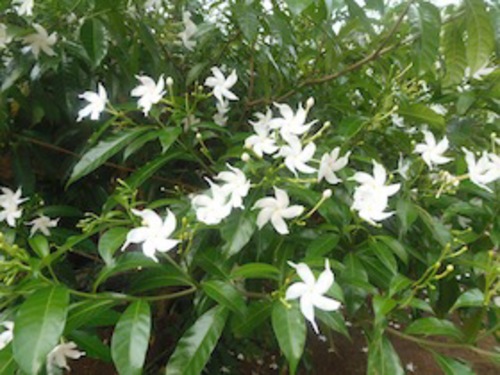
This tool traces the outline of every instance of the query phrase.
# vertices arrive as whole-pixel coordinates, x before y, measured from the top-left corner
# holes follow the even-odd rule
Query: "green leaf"
[[[350,336],[342,314],[336,311],[332,312],[328,312],[321,310],[316,310],[315,313],[316,317],[327,326],[335,331],[340,333],[346,337],[350,339]]]
[[[443,49],[446,71],[444,79],[444,85],[447,86],[456,85],[461,83],[464,77],[465,69],[467,65],[465,45],[463,39],[463,31],[460,22],[451,22],[444,26],[443,41]]]
[[[405,333],[409,334],[434,335],[440,335],[452,337],[458,340],[462,340],[463,336],[462,332],[451,322],[447,320],[443,320],[436,318],[432,317],[428,317],[419,319],[413,322],[406,328]]]
[[[294,303],[292,308],[289,308],[279,301],[274,302],[272,314],[272,321],[273,329],[281,350],[289,362],[290,372],[293,375],[296,371],[304,349],[306,337],[306,326],[302,315],[296,303]]]
[[[221,229],[221,235],[225,242],[225,243],[222,249],[225,254],[229,257],[238,253],[250,240],[256,229],[256,223],[254,213],[249,210],[243,210],[232,215],[231,217]]]
[[[439,131],[443,131],[445,126],[445,119],[440,115],[431,109],[420,103],[403,105],[399,112],[405,119],[416,122],[420,124],[428,124],[434,129]]]
[[[151,141],[159,138],[160,134],[164,133],[166,129],[157,130],[151,129],[151,130],[142,135],[138,137],[133,141],[124,149],[123,156],[124,161],[128,159],[132,155],[143,147],[147,143]],[[178,129],[176,128],[169,128],[172,129]]]
[[[332,251],[337,245],[340,239],[339,234],[332,232],[322,235],[312,241],[306,251],[306,255],[305,260],[309,259],[323,257]]]
[[[246,306],[245,301],[241,293],[231,284],[227,282],[216,280],[213,280],[202,283],[203,291],[211,298],[220,304],[241,315],[245,315],[246,311]]]
[[[112,360],[111,354],[109,346],[105,345],[97,335],[98,334],[91,334],[84,331],[73,331],[68,338],[76,343],[79,349],[85,352],[87,357],[94,358],[110,363]]]
[[[255,279],[273,279],[278,280],[280,276],[280,270],[274,266],[266,263],[249,263],[232,270],[230,277],[233,279],[241,278],[246,279],[246,278]]]
[[[494,31],[491,19],[486,10],[485,4],[483,0],[464,0],[466,21],[467,38],[466,43],[466,51],[467,61],[470,68],[470,74],[472,75],[489,62],[492,53],[494,49],[495,43]]]
[[[42,235],[36,235],[33,237],[29,238],[28,243],[29,241],[30,246],[35,252],[39,257],[43,259],[45,257],[50,253],[50,250],[48,241],[46,237]]]
[[[375,325],[385,320],[387,315],[397,306],[397,302],[391,298],[379,295],[375,295],[372,301],[373,305],[373,309],[375,316]]]
[[[178,152],[172,152],[174,153],[164,154],[150,161],[140,168],[133,173],[130,177],[125,180],[126,184],[131,188],[134,189],[139,187],[148,179],[162,167],[171,160],[176,159],[182,153]]]
[[[475,375],[475,372],[467,365],[454,359],[447,357],[441,355],[436,353],[433,353],[434,358],[439,366],[443,371],[445,375]]]
[[[69,309],[66,325],[64,331],[65,334],[71,333],[72,331],[84,326],[88,323],[93,321],[104,313],[109,311],[117,303],[111,300],[86,300],[71,305]]]
[[[114,363],[120,375],[128,375],[141,374],[145,359],[149,341],[151,328],[151,314],[149,305],[147,302],[139,300],[131,304],[125,311],[116,325],[111,341],[111,355]]]
[[[228,311],[224,306],[216,306],[204,314],[187,330],[178,343],[173,354],[170,358],[166,368],[166,375],[199,375],[205,366],[221,335],[227,319]]]
[[[438,54],[439,46],[441,22],[439,9],[433,5],[427,2],[419,2],[418,4],[411,7],[409,12],[410,22],[412,26],[412,30],[418,37],[414,45],[412,59],[419,75],[424,74],[432,68]]]
[[[159,132],[158,137],[160,141],[162,148],[162,154],[166,154],[164,153],[172,146],[182,132],[181,128],[173,127],[171,128],[163,129]]]
[[[14,323],[13,355],[20,368],[26,373],[32,375],[36,375],[41,369],[50,351],[58,344],[65,325],[69,301],[69,293],[67,289],[59,286],[52,286],[40,289],[31,294],[20,307]]]
[[[285,2],[293,15],[296,16],[300,15],[304,10],[312,4],[314,0],[285,0]]]
[[[132,140],[139,135],[143,133],[146,129],[142,128],[127,130],[114,134],[106,139],[101,141],[94,147],[87,151],[73,168],[71,175],[67,183],[67,187],[74,182],[88,174],[106,162],[110,158],[122,149]]]
[[[445,246],[452,241],[452,236],[448,229],[444,225],[441,221],[431,216],[427,211],[420,207],[416,207],[420,217],[427,228],[437,242],[442,246]]]
[[[245,38],[249,43],[253,43],[258,35],[260,25],[259,24],[258,14],[252,6],[247,4],[243,2],[237,2],[233,9],[233,13],[236,19],[238,25]]]
[[[370,343],[367,370],[367,375],[404,375],[404,371],[399,357],[397,353],[388,338],[383,336],[380,338]]]
[[[376,236],[377,241],[380,241],[384,243],[390,249],[391,249],[394,254],[406,264],[408,264],[409,259],[408,254],[406,250],[402,244],[396,239],[392,237],[386,236]]]
[[[461,307],[478,307],[483,306],[484,300],[485,302],[485,297],[482,291],[476,288],[475,289],[469,290],[462,294],[458,298],[451,309],[451,311]]]
[[[250,304],[247,310],[247,313],[243,316],[238,315],[234,315],[232,327],[235,336],[240,337],[248,337],[257,333],[257,329],[271,314],[272,304],[266,301],[259,301]]]
[[[407,232],[412,225],[418,217],[418,213],[415,206],[412,202],[408,200],[401,199],[397,201],[396,213],[398,217],[401,222],[403,232]]]
[[[130,290],[131,293],[140,293],[170,286],[185,286],[192,285],[191,281],[188,279],[186,275],[181,272],[175,267],[169,264],[163,264],[157,267],[153,267],[144,272],[139,273],[133,276],[131,281]]]
[[[116,251],[125,241],[129,229],[122,227],[114,227],[105,232],[99,239],[98,246],[98,251],[100,255],[108,267],[114,263],[113,255]]]
[[[0,374],[5,375],[14,375],[16,372],[18,368],[12,354],[12,348],[10,344],[0,350]]]
[[[405,276],[400,274],[396,274],[391,281],[389,291],[389,295],[392,296],[395,294],[400,292],[406,289],[411,285],[413,284],[413,281]]]
[[[103,22],[96,18],[92,17],[87,19],[82,26],[80,30],[80,39],[90,60],[92,63],[93,68],[97,68],[108,52],[108,33]]]

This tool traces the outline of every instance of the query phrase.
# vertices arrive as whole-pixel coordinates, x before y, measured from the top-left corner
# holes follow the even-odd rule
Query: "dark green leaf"
[[[10,344],[3,348],[0,352],[0,374],[5,375],[14,375],[16,372],[18,368],[12,354],[12,348]]]
[[[178,343],[166,367],[166,375],[199,375],[205,366],[221,335],[227,319],[228,311],[224,306],[216,306],[204,314],[187,330]]]
[[[104,313],[109,312],[116,302],[109,300],[86,300],[81,302],[71,305],[68,312],[67,322],[64,330],[65,334],[70,333],[74,330],[86,325],[88,323],[93,321]]]
[[[444,79],[445,86],[456,85],[461,83],[464,77],[465,69],[467,65],[465,47],[463,39],[463,31],[460,22],[451,22],[444,26],[443,41],[443,50],[445,62],[446,72]]]
[[[234,334],[239,337],[247,337],[256,334],[256,330],[271,314],[272,304],[266,301],[250,303],[247,312],[244,316],[234,315],[232,327]]]
[[[447,357],[441,355],[436,353],[433,353],[434,358],[439,366],[443,371],[445,375],[475,375],[475,372],[467,365],[454,359]]]
[[[94,358],[104,361],[108,363],[112,361],[111,354],[109,346],[105,345],[101,340],[96,334],[90,334],[84,331],[72,331],[68,338],[76,343],[79,349],[85,352],[87,357]]]
[[[129,229],[121,227],[114,227],[105,232],[99,239],[98,246],[98,251],[105,263],[109,266],[114,263],[113,256],[116,251],[125,241]]]
[[[445,121],[443,117],[429,108],[422,104],[416,103],[403,106],[402,107],[399,112],[405,119],[421,124],[428,124],[433,128],[439,131],[443,131],[445,126]]]
[[[46,237],[42,235],[34,235],[36,236],[30,238],[28,242],[29,242],[30,246],[40,258],[44,258],[46,256],[50,253],[50,250],[48,241]]]
[[[304,319],[297,304],[294,303],[291,308],[286,307],[281,301],[276,301],[274,304],[272,314],[272,321],[273,329],[281,350],[289,362],[290,372],[293,375],[296,371],[304,349],[306,337],[306,327]]]
[[[111,341],[111,355],[114,363],[120,375],[128,375],[141,374],[144,363],[149,342],[151,327],[151,314],[149,305],[147,302],[139,300],[131,304],[125,311],[116,325]]]
[[[459,296],[452,308],[452,311],[458,308],[463,307],[479,307],[484,305],[485,297],[482,291],[476,288],[475,289],[469,290]]]
[[[288,7],[293,15],[297,16],[308,7],[312,4],[314,0],[285,0],[285,1],[288,6]]]
[[[240,278],[247,279],[245,278],[262,279],[260,278],[269,279],[274,279],[278,280],[280,275],[279,269],[269,264],[265,263],[249,263],[232,270],[230,277],[234,279]]]
[[[399,357],[397,353],[388,338],[383,336],[380,338],[370,343],[367,370],[367,375],[404,375],[404,371]]]
[[[221,229],[221,235],[225,242],[223,248],[223,252],[229,257],[238,253],[250,240],[256,229],[256,223],[254,213],[249,210],[244,210],[233,214],[231,217]]]
[[[96,18],[92,17],[87,19],[82,26],[80,30],[80,39],[90,60],[94,68],[98,66],[107,54],[108,48],[108,33],[103,22]]]
[[[202,283],[202,287],[205,293],[211,298],[220,304],[241,315],[245,315],[246,311],[246,306],[245,301],[241,293],[230,283],[217,280],[213,280]]]
[[[452,322],[432,317],[422,318],[417,320],[412,323],[406,328],[405,333],[410,334],[433,335],[440,335],[452,337],[458,340],[462,339],[463,335],[462,333]]]
[[[312,241],[306,251],[306,259],[312,259],[314,258],[323,257],[332,251],[337,245],[340,239],[340,237],[337,233],[331,232],[330,233],[322,235]]]
[[[342,314],[336,311],[332,312],[328,312],[321,310],[316,310],[315,314],[319,320],[327,326],[335,331],[340,333],[346,337],[350,339],[350,336]]]
[[[58,286],[53,286],[40,289],[31,294],[20,307],[14,323],[13,355],[20,368],[26,373],[36,375],[41,369],[50,351],[58,344],[65,325],[69,301],[69,294],[66,288]]]

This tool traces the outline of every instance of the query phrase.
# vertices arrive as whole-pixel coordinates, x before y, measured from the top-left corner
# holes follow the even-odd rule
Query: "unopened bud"
[[[202,140],[202,136],[201,133],[197,132],[196,135],[196,139],[198,140]]]
[[[325,128],[327,128],[331,126],[331,122],[330,121],[326,121],[323,126]]]
[[[308,98],[308,99],[306,103],[306,109],[308,110],[314,105],[315,101],[313,97],[312,97]]]
[[[324,199],[327,199],[331,197],[332,195],[332,191],[331,189],[327,189],[325,190],[324,190],[322,195]]]
[[[250,159],[250,155],[248,153],[244,152],[241,156],[241,160],[244,162],[248,162]]]
[[[452,264],[448,264],[446,268],[447,272],[452,272],[454,270],[454,266]]]
[[[173,78],[169,76],[169,77],[166,78],[166,84],[168,87],[172,87],[174,83]]]

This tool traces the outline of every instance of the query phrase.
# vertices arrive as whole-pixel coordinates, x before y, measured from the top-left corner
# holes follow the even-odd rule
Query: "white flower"
[[[227,192],[223,190],[220,186],[207,179],[207,180],[210,185],[210,192],[211,196],[203,194],[198,195],[193,198],[191,202],[196,212],[197,219],[202,222],[209,225],[214,225],[218,224],[231,213],[232,206],[228,200]]]
[[[239,169],[226,164],[230,171],[224,171],[220,173],[214,178],[225,183],[221,188],[224,193],[229,197],[229,203],[232,207],[237,208],[244,208],[242,198],[246,197],[250,188],[250,181],[248,181],[244,173]]]
[[[388,198],[396,193],[400,188],[400,184],[385,185],[386,181],[386,172],[383,166],[374,161],[373,162],[374,167],[373,172],[373,176],[364,172],[358,172],[351,178],[361,184],[355,190],[353,200],[352,209],[358,211],[360,217],[373,225],[377,222],[385,219],[393,215],[393,212],[384,212],[388,204]]]
[[[438,114],[443,116],[447,114],[448,111],[446,107],[441,104],[435,103],[436,104],[431,104],[430,107],[432,110]]]
[[[26,224],[31,225],[32,225],[32,227],[30,231],[30,236],[33,236],[38,230],[42,232],[45,236],[50,236],[50,232],[49,228],[53,228],[57,226],[59,219],[59,218],[52,220],[48,217],[44,215],[40,215],[39,217]]]
[[[70,370],[67,362],[67,358],[74,359],[78,359],[86,354],[85,353],[76,349],[77,345],[73,342],[69,342],[62,344],[58,345],[48,354],[47,359],[47,371],[48,375],[56,373],[54,366],[56,366],[60,369]]]
[[[290,233],[284,219],[291,219],[301,215],[304,210],[304,206],[297,205],[289,206],[289,198],[287,192],[274,186],[275,196],[277,198],[268,197],[262,198],[257,201],[252,209],[260,208],[261,210],[258,215],[257,220],[257,224],[260,230],[267,222],[271,221],[271,223],[277,232],[283,235]]]
[[[191,15],[189,11],[185,11],[183,14],[183,22],[185,29],[177,35],[181,38],[181,40],[186,49],[191,50],[196,46],[196,41],[190,39],[197,33],[197,27],[195,23],[191,19]]]
[[[294,113],[291,107],[286,104],[275,103],[274,105],[278,108],[282,117],[272,119],[269,126],[273,129],[279,129],[280,133],[284,140],[290,143],[290,139],[295,136],[301,135],[308,131],[317,121],[315,120],[306,124],[305,122],[308,113],[314,102],[313,100],[308,100],[304,109],[300,103],[296,113]]]
[[[169,210],[167,210],[167,216],[163,222],[161,218],[157,213],[150,209],[138,210],[132,208],[132,212],[136,215],[142,218],[142,227],[132,229],[127,235],[126,241],[122,247],[122,251],[132,243],[142,243],[142,249],[144,254],[156,261],[158,261],[155,255],[155,251],[162,252],[167,252],[177,245],[181,241],[168,238],[175,231],[176,225],[176,219],[173,213]]]
[[[238,78],[235,70],[233,70],[226,80],[221,70],[217,67],[212,67],[211,69],[213,76],[207,78],[205,82],[205,86],[212,87],[212,92],[219,102],[222,102],[224,97],[229,100],[238,100],[238,97],[234,93],[229,90],[237,81]]]
[[[466,155],[465,159],[467,164],[469,177],[472,182],[482,188],[492,193],[492,190],[486,185],[500,178],[500,158],[493,154],[483,151],[482,156],[476,161],[474,154],[465,148],[462,149]]]
[[[58,33],[54,32],[49,36],[46,30],[41,25],[37,24],[33,24],[33,27],[37,32],[29,35],[23,38],[23,41],[28,45],[22,49],[24,53],[31,51],[37,60],[40,52],[41,51],[50,56],[57,55],[52,48],[57,40],[57,34]]]
[[[98,92],[87,91],[80,95],[79,94],[79,98],[84,99],[90,103],[85,107],[79,111],[77,122],[81,121],[85,117],[90,116],[90,120],[98,120],[101,114],[104,110],[108,99],[106,91],[100,82],[98,85]]]
[[[163,0],[147,0],[144,6],[145,6],[146,10],[155,10],[160,8],[163,4]]]
[[[228,101],[223,99],[222,101],[217,101],[216,104],[217,113],[213,116],[213,119],[216,124],[220,126],[225,126],[227,122],[228,119],[226,115],[229,110],[229,103]]]
[[[405,367],[408,372],[413,372],[411,373],[415,372],[416,368],[416,367],[413,362],[408,362],[410,363],[407,363]]]
[[[434,164],[438,165],[447,163],[453,159],[446,157],[445,158],[442,154],[447,151],[449,144],[448,140],[446,136],[438,143],[436,143],[436,139],[431,131],[423,130],[424,138],[426,143],[421,143],[416,145],[414,152],[422,154],[422,157],[424,161],[429,167],[432,171]]]
[[[403,179],[408,180],[409,176],[410,175],[408,175],[411,164],[410,160],[405,160],[401,152],[400,155],[398,162],[398,168],[396,171]]]
[[[405,127],[404,118],[399,115],[395,113],[391,114],[391,119],[395,127],[399,128],[403,128]]]
[[[468,76],[474,79],[478,80],[482,80],[484,76],[486,76],[493,72],[497,68],[496,66],[488,67],[487,68],[487,64],[483,66],[471,75],[471,71],[470,67],[466,67],[465,71],[464,72],[466,77]]]
[[[313,158],[316,147],[313,142],[310,143],[303,149],[300,140],[296,137],[291,137],[289,140],[289,144],[282,146],[279,152],[276,156],[277,158],[281,156],[285,158],[284,162],[287,168],[297,177],[297,170],[304,173],[308,174],[315,173],[316,169],[306,164]]]
[[[271,154],[275,153],[278,149],[275,143],[276,141],[273,134],[271,133],[270,124],[272,117],[272,111],[268,108],[266,114],[256,113],[255,115],[259,120],[255,122],[250,121],[256,134],[249,137],[245,140],[245,147],[253,150],[255,154],[262,158],[264,154]]]
[[[28,16],[32,16],[33,14],[34,0],[14,0],[13,3],[15,5],[15,9],[18,15],[21,16],[25,15]]]
[[[134,88],[131,92],[131,96],[136,97],[140,97],[138,101],[138,106],[143,109],[144,116],[147,116],[153,104],[157,103],[161,100],[165,93],[165,81],[162,74],[156,84],[155,84],[154,80],[147,76],[135,76],[141,83],[140,85]]]
[[[331,184],[337,184],[342,181],[334,174],[344,168],[347,165],[350,154],[348,151],[344,156],[339,158],[340,148],[341,147],[337,147],[332,150],[330,154],[326,153],[322,156],[318,173],[318,183],[324,178]]]
[[[336,300],[323,296],[327,293],[334,281],[334,275],[330,268],[328,259],[325,260],[325,270],[319,276],[317,281],[314,275],[308,265],[304,263],[295,264],[291,262],[287,262],[291,267],[295,268],[302,282],[297,282],[293,284],[287,289],[285,299],[290,300],[300,298],[300,308],[303,315],[311,324],[315,332],[319,335],[319,330],[315,320],[314,307],[318,308],[325,311],[334,311],[340,308],[341,303]]]
[[[12,40],[12,37],[8,34],[6,25],[2,23],[0,23],[0,49],[2,49],[6,47],[8,43]]]
[[[4,327],[5,329],[4,331],[0,333],[0,351],[4,348],[12,341],[13,337],[13,333],[14,323],[11,321],[5,321],[0,324],[0,325]]]
[[[0,196],[0,222],[5,220],[10,227],[15,227],[16,223],[16,220],[20,218],[22,214],[22,209],[18,206],[22,203],[28,199],[26,198],[21,198],[22,193],[20,188],[14,193],[11,189],[3,187],[1,189],[2,193]]]

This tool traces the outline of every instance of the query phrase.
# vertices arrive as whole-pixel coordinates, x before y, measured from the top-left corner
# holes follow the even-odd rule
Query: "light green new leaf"
[[[127,130],[111,136],[101,141],[95,146],[89,150],[83,155],[78,163],[74,167],[68,182],[67,181],[67,186],[71,185],[72,183],[88,174],[106,162],[110,158],[122,149],[127,146],[128,143],[148,129],[140,128],[137,129]]]
[[[254,217],[254,213],[249,210],[244,210],[234,214],[221,229],[221,235],[225,242],[222,251],[229,257],[238,253],[250,240],[256,229],[256,222]]]
[[[427,2],[421,2],[416,5],[412,6],[409,13],[412,30],[418,37],[414,45],[413,54],[413,58],[418,74],[423,74],[431,69],[438,55],[440,35],[441,22],[439,10],[433,5]]]
[[[382,336],[381,338],[371,343],[369,349],[369,353],[367,369],[367,375],[404,375],[404,371],[399,357],[397,353],[388,338]]]
[[[409,334],[434,335],[440,335],[452,337],[459,340],[462,339],[463,335],[461,331],[451,322],[447,320],[443,320],[436,318],[432,317],[428,317],[419,319],[413,322],[406,328],[405,333]]]
[[[170,358],[166,368],[165,375],[199,375],[205,366],[221,335],[227,319],[228,311],[224,306],[216,306],[204,314],[187,330],[178,343],[174,352]]]
[[[130,375],[141,374],[145,359],[148,346],[151,328],[151,314],[149,305],[147,302],[139,300],[131,304],[125,311],[116,325],[111,341],[111,355],[114,363],[120,375]]]
[[[30,246],[41,259],[42,257],[42,259],[50,253],[50,250],[48,241],[46,237],[42,235],[36,235],[28,239]]]
[[[116,251],[125,241],[129,229],[122,227],[116,227],[110,229],[103,234],[99,239],[98,246],[98,252],[108,267],[114,263],[113,255]]]
[[[66,288],[58,286],[50,286],[36,291],[26,299],[19,309],[14,324],[13,355],[20,368],[26,373],[31,375],[35,375],[39,372],[43,365],[49,352],[57,345],[65,325],[69,301],[69,294]]]
[[[475,289],[469,290],[459,296],[455,303],[451,309],[451,311],[461,307],[479,307],[483,305],[485,297],[482,291],[476,288]]]
[[[443,371],[445,375],[475,375],[475,372],[467,365],[454,359],[440,355],[436,353],[433,353],[434,358],[439,366]]]
[[[272,321],[273,329],[281,350],[283,352],[289,363],[290,369],[290,374],[295,374],[299,362],[302,356],[305,344],[306,336],[306,324],[298,306],[295,302],[292,308],[288,308],[279,301],[274,302],[272,314]]]
[[[108,33],[103,22],[96,18],[92,17],[87,19],[82,26],[80,30],[80,39],[90,60],[94,68],[98,66],[107,54],[108,48]]]
[[[211,298],[220,304],[241,315],[245,315],[247,310],[245,301],[241,293],[230,283],[218,280],[213,280],[202,283],[203,291]]]
[[[494,31],[491,19],[486,10],[485,4],[483,0],[464,0],[466,20],[466,28],[467,32],[466,49],[467,61],[470,68],[470,74],[472,75],[485,65],[487,64],[494,49],[495,42]]]

